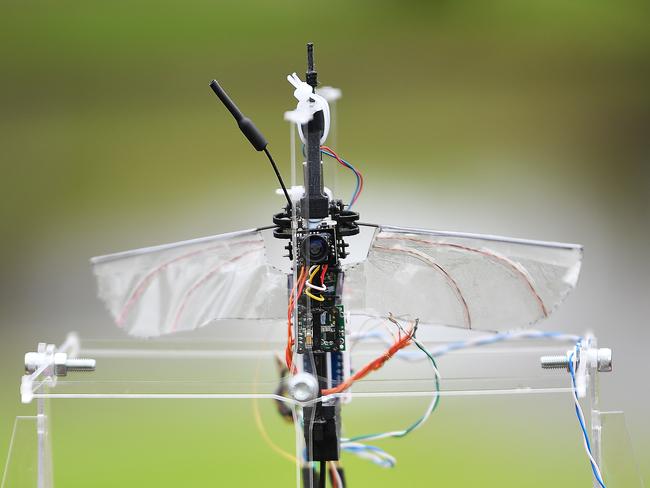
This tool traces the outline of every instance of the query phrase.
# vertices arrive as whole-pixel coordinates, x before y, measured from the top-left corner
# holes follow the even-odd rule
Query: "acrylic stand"
[[[145,341],[132,339],[119,341],[84,341],[72,333],[59,348],[41,343],[38,350],[53,360],[22,379],[21,396],[23,403],[36,403],[36,416],[16,418],[1,488],[29,487],[48,488],[54,486],[49,407],[60,400],[83,402],[86,410],[92,412],[100,399],[124,402],[131,400],[178,401],[203,400],[223,402],[282,402],[295,413],[302,405],[278,390],[277,354],[284,346],[273,324],[256,322],[228,327],[227,339],[208,335]],[[564,396],[569,409],[572,391],[568,373],[564,370],[548,371],[540,368],[540,356],[564,355],[571,344],[548,341],[519,340],[452,352],[438,359],[442,377],[439,394],[443,403],[447,397],[517,396],[522,395]],[[578,391],[588,404],[585,409],[594,455],[601,465],[608,488],[642,486],[631,448],[622,413],[599,411],[598,370],[587,366],[578,370]],[[395,358],[383,368],[354,386],[351,392],[343,394],[346,402],[408,401],[412,399],[431,399],[433,384],[430,364],[406,356]],[[57,377],[53,365],[54,352],[65,352],[70,357],[89,357],[97,360],[97,371]],[[421,341],[431,348],[468,337],[468,331],[431,329],[422,333]],[[352,356],[354,363],[363,363],[385,348],[381,340],[370,340],[355,343]],[[295,457],[300,460],[302,436],[300,427],[296,434]],[[559,445],[575,447],[576,435],[568,435]],[[300,463],[296,463],[295,486],[302,487]],[[398,418],[394,422],[406,424],[411,420]],[[595,339],[591,338],[589,347],[596,347]],[[567,448],[567,453],[579,451]],[[102,414],[98,409],[98,422]]]

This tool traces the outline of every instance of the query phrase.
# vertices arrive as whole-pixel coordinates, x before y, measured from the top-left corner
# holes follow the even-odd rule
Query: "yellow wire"
[[[325,300],[323,296],[316,296],[312,294],[307,290],[305,290],[305,294],[311,298],[320,302],[322,302]]]
[[[257,428],[263,439],[275,452],[291,462],[296,463],[297,461],[296,457],[290,453],[286,451],[276,444],[273,441],[269,435],[264,425],[260,412],[257,398],[253,397],[252,401],[253,407],[253,413],[256,425]],[[257,394],[257,386],[259,381],[260,365],[260,361],[258,358],[253,388],[253,392]]]
[[[319,270],[320,269],[320,265],[317,265],[316,267],[310,275],[309,278],[309,279],[310,284],[312,280],[315,276]]]
[[[307,286],[304,293],[311,298],[320,302],[322,302],[325,300],[323,296],[316,296],[311,293],[308,288]],[[317,265],[313,271],[311,273],[308,280],[310,284],[317,273],[320,269],[321,265]]]

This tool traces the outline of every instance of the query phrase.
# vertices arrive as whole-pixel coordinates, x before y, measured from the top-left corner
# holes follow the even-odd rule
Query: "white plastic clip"
[[[322,110],[324,118],[324,128],[320,143],[323,144],[327,138],[330,126],[330,112],[329,105],[326,99],[322,96],[313,92],[312,88],[308,83],[301,81],[297,74],[287,75],[287,80],[295,87],[294,96],[298,101],[297,105],[295,110],[285,112],[284,116],[285,120],[296,123],[301,141],[305,144],[305,139],[302,130],[302,125],[310,121],[315,113]]]
[[[324,97],[328,102],[328,103],[335,102],[340,99],[341,99],[342,95],[342,91],[341,89],[329,86],[323,86],[325,87],[320,87],[316,89],[316,93]]]

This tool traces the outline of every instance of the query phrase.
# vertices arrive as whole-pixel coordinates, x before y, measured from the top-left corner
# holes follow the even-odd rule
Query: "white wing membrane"
[[[287,297],[287,276],[269,265],[266,256],[264,240],[260,230],[249,230],[93,258],[91,262],[98,283],[99,295],[106,305],[117,325],[132,335],[147,337],[195,329],[218,319],[277,319],[286,315]]]
[[[375,230],[367,252],[355,264],[345,264],[344,303],[348,312],[355,316],[386,317],[389,313],[406,318],[418,318],[426,324],[496,331],[526,327],[548,316],[577,284],[583,249],[578,245],[524,240],[493,236],[379,226]],[[270,264],[266,245],[275,246],[275,238],[266,243],[261,230],[248,230],[93,258],[91,262],[98,282],[99,294],[118,326],[135,336],[148,337],[195,329],[221,319],[285,320],[287,307],[287,273]]]
[[[372,316],[385,316],[389,313],[419,319],[424,323],[485,330],[504,330],[529,326],[549,315],[576,285],[582,258],[582,248],[578,245],[516,239],[494,236],[433,231],[382,226],[376,229],[366,260],[349,268],[346,273],[345,298],[348,312]]]

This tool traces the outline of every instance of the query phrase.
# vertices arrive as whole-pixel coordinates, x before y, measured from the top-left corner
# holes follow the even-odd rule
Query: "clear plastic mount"
[[[176,336],[159,338],[153,341],[137,339],[81,341],[76,334],[70,334],[60,347],[40,343],[38,350],[46,360],[40,367],[22,377],[20,390],[22,402],[36,404],[36,416],[17,418],[1,487],[31,486],[46,488],[54,486],[52,450],[50,444],[50,425],[49,404],[63,399],[77,401],[105,399],[120,400],[148,400],[271,401],[285,404],[294,413],[311,402],[300,402],[278,388],[277,352],[284,346],[280,338],[274,338],[272,324],[265,330],[265,323],[237,321],[237,331],[221,338],[213,334],[198,338],[196,331],[188,337]],[[356,383],[350,391],[342,394],[344,404],[358,400],[379,402],[413,398],[430,398],[437,393],[441,398],[516,395],[572,395],[572,390],[566,370],[547,371],[540,368],[540,357],[564,356],[572,344],[555,340],[523,339],[448,352],[438,358],[442,379],[439,391],[434,393],[430,367],[415,350],[408,349],[365,380]],[[579,393],[589,405],[588,419],[594,455],[603,469],[608,488],[642,486],[633,456],[622,413],[599,411],[598,362],[584,360],[576,372]],[[355,360],[361,363],[384,350],[387,331],[381,320],[364,316],[353,321],[351,345]],[[423,328],[421,340],[430,351],[440,351],[451,345],[486,335],[461,329],[431,327]],[[64,352],[70,358],[88,357],[97,360],[97,371],[57,377],[53,356]],[[303,439],[300,427],[296,429],[296,459],[300,459]],[[302,487],[301,461],[296,462],[296,487]],[[597,351],[596,340],[590,336],[584,352]],[[622,463],[621,450],[626,452]],[[95,402],[84,407],[92,409]]]

